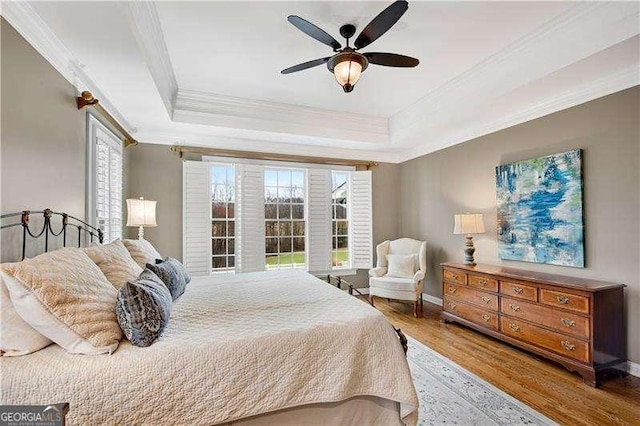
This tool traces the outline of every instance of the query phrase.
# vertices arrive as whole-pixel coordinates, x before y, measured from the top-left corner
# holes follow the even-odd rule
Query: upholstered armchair
[[[414,316],[422,316],[422,299],[423,281],[426,275],[426,252],[427,242],[408,238],[402,238],[394,241],[387,240],[381,243],[376,247],[377,257],[377,266],[369,271],[369,299],[373,305],[375,296],[397,300],[413,302],[414,310]]]

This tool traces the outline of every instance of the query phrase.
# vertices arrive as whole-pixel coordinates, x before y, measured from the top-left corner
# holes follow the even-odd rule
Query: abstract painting
[[[582,171],[582,150],[573,150],[568,152],[497,166],[496,171],[498,231],[498,251],[501,259],[514,260],[577,267],[584,267],[584,243]]]

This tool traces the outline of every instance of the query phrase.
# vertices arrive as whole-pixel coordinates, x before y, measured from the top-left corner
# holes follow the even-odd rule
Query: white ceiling
[[[416,69],[397,69],[370,65],[351,94],[344,94],[324,65],[285,76],[278,71],[291,65],[332,54],[330,48],[306,36],[286,21],[287,15],[296,14],[318,25],[342,42],[337,29],[344,23],[352,23],[360,30],[390,2],[43,2],[3,3],[2,15],[80,90],[88,89],[143,142],[192,145],[387,161],[402,161],[629,87],[639,83],[639,3],[509,2],[410,2],[408,11],[393,29],[363,51],[394,52],[416,57],[422,62]]]

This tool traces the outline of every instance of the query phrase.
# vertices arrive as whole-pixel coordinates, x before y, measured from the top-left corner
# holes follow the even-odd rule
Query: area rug
[[[408,348],[407,357],[420,402],[419,415],[419,425],[548,425],[555,425],[553,421],[458,365],[412,338],[408,337]]]

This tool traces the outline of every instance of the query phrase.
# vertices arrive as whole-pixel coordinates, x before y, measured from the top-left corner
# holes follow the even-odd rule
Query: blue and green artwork
[[[584,267],[584,241],[582,179],[582,150],[574,150],[558,154],[497,166],[496,169],[498,233],[498,251],[501,259],[550,264],[577,267]]]

